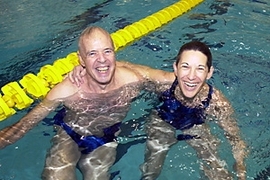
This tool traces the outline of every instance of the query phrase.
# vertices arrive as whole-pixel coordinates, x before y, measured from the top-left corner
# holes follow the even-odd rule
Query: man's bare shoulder
[[[78,92],[79,88],[68,79],[70,78],[67,78],[52,88],[48,94],[47,94],[46,98],[50,100],[65,98],[74,94],[77,92]]]

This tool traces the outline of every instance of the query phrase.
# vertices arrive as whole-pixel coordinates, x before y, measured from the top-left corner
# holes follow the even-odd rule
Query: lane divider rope
[[[27,74],[18,82],[11,82],[7,84],[1,88],[2,93],[0,93],[0,122],[16,113],[16,109],[21,110],[30,106],[34,101],[36,99],[44,98],[51,88],[63,80],[63,77],[69,72],[76,66],[79,65],[78,57],[76,52],[72,52],[64,58],[57,59],[52,65],[46,65],[40,68],[40,72],[36,75],[31,73]],[[161,10],[146,17],[111,34],[115,47],[116,52],[120,48],[121,48],[141,37],[169,22],[183,14],[191,9],[203,1],[204,0],[181,0]]]

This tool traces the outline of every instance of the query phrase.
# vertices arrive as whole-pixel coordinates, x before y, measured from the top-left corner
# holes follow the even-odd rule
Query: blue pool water
[[[225,94],[235,108],[243,138],[248,143],[249,155],[246,160],[248,179],[264,180],[270,177],[270,152],[269,119],[270,89],[269,85],[270,73],[270,38],[269,33],[270,11],[270,2],[266,0],[236,0],[232,2],[227,0],[205,0],[202,4],[164,26],[141,38],[117,52],[117,58],[166,70],[172,71],[172,65],[179,48],[182,44],[191,40],[200,40],[207,43],[211,49],[214,57],[215,73],[210,82]],[[68,54],[77,50],[77,39],[80,32],[87,26],[92,24],[100,26],[112,33],[161,9],[175,2],[174,0],[140,0],[136,1],[126,0],[90,0],[61,0],[55,1],[51,0],[43,1],[39,0],[31,1],[20,0],[16,1],[0,0],[0,56],[0,87],[4,86],[6,83],[19,80],[28,72],[37,73],[42,66],[53,63],[56,59],[64,57]],[[50,146],[50,140],[54,134],[52,126],[53,112],[22,139],[14,144],[0,151],[0,180],[34,180],[39,179],[44,164],[46,152]],[[144,121],[153,105],[150,95],[143,95],[132,104],[131,110],[125,120],[117,162],[111,169],[114,179],[131,180],[137,180],[140,176],[139,165],[143,162],[144,146],[144,134],[142,130]],[[196,154],[185,142],[180,142],[170,150],[159,179],[161,180],[184,179],[188,180],[201,179]],[[228,164],[229,169],[232,170],[233,162],[230,147],[217,126],[213,123],[213,130],[222,140],[220,151],[222,157]],[[0,129],[18,120],[32,108],[20,111],[0,123]]]

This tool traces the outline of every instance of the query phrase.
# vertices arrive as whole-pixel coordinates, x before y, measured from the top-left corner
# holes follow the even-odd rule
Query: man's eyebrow
[[[110,47],[103,49],[105,50],[113,50],[113,48],[108,48]]]
[[[97,50],[90,50],[86,52],[92,52]]]

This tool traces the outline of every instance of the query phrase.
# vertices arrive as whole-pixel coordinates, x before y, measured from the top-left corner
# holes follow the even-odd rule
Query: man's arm
[[[12,144],[21,138],[30,130],[35,126],[43,119],[61,103],[60,99],[68,95],[68,92],[74,92],[66,86],[67,86],[66,79],[65,82],[61,83],[56,86],[51,90],[43,101],[35,107],[32,110],[16,123],[1,130],[0,133],[0,149],[1,149],[8,145]]]
[[[148,66],[137,64],[132,63],[125,61],[117,61],[117,66],[123,66],[127,68],[129,68],[136,71],[137,72],[145,78],[158,83],[170,83],[174,81],[175,77],[174,73],[152,68]]]
[[[119,67],[123,67],[131,69],[134,71],[135,71],[145,78],[146,78],[157,83],[171,83],[174,81],[175,77],[174,73],[161,70],[152,68],[147,66],[136,64],[125,61],[116,61],[116,66]],[[86,73],[85,69],[81,66],[79,65],[75,67],[74,68],[68,75],[69,80],[73,83],[77,85],[79,87],[83,82],[83,78],[82,78]]]
[[[21,138],[39,122],[49,114],[50,110],[54,109],[55,108],[51,108],[55,106],[55,102],[51,102],[45,99],[43,101],[34,108],[26,115],[20,120],[16,123],[12,125],[7,127],[0,131],[0,149],[4,148],[6,146],[14,143]]]
[[[237,174],[237,176],[239,180],[245,180],[246,174],[246,169],[245,165],[244,160],[247,155],[246,146],[245,142],[241,139],[240,132],[240,130],[237,124],[236,120],[234,116],[234,111],[229,102],[220,91],[216,91],[219,98],[218,105],[220,108],[224,110],[223,112],[219,112],[217,116],[218,116],[218,121],[221,128],[225,131],[225,135],[226,137],[229,141],[232,146],[232,152],[235,159],[236,160],[235,167]]]

